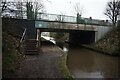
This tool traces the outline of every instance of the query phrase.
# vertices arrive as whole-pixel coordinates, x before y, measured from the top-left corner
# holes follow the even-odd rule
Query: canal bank
[[[60,47],[59,49],[65,54],[62,55],[59,63],[59,68],[62,73],[63,73],[65,79],[66,78],[70,78],[68,79],[73,80],[73,78],[70,72],[69,71],[68,67],[67,66],[67,53],[63,52],[63,51]]]
[[[59,52],[63,55],[60,55],[60,59],[58,63],[58,67],[59,69],[62,73],[64,77],[62,78],[68,78],[69,80],[73,80],[71,73],[70,73],[68,68],[67,65],[67,52],[62,49],[62,48],[64,44],[62,44],[62,46],[57,45],[56,43],[57,42],[53,40],[55,39],[48,37],[42,36],[41,40],[41,42],[42,40],[41,45],[45,46],[43,45],[48,45],[50,44],[54,45],[57,49],[58,47]]]
[[[120,42],[120,30],[117,28],[113,28],[112,30],[107,33],[104,37],[95,43],[88,45],[81,45],[84,47],[88,49],[102,53],[107,55],[116,56],[120,56],[120,46],[119,48]]]
[[[118,52],[114,53],[112,53],[108,51],[98,48],[93,45],[80,45],[83,47],[92,51],[99,52],[99,53],[111,56],[118,57],[120,56]]]

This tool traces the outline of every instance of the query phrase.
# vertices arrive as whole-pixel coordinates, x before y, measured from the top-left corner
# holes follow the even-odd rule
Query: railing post
[[[93,31],[92,19],[92,17],[90,17],[90,22],[91,28]]]
[[[19,43],[20,53],[24,52],[23,51],[24,39],[25,41],[26,35],[26,29],[25,27],[23,34],[22,33],[22,38],[21,38]]]

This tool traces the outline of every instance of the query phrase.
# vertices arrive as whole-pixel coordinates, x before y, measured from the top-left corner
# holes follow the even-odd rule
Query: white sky
[[[110,19],[104,15],[105,9],[108,1],[111,1],[109,0],[42,0],[45,4],[45,6],[47,13],[58,14],[62,14],[72,16],[76,16],[74,9],[74,4],[76,3],[80,3],[80,5],[83,9],[82,17],[84,17],[89,18],[90,16],[94,19],[101,19],[103,20]],[[9,1],[23,1],[21,0],[6,0]],[[31,1],[33,0],[29,0]]]
[[[45,5],[47,13],[60,14],[62,13],[66,15],[72,16],[76,16],[74,12],[74,10],[73,5],[78,2],[79,2],[82,8],[83,8],[83,12],[82,17],[84,17],[89,18],[90,16],[94,19],[101,19],[105,20],[108,19],[104,14],[104,13],[107,3],[109,0],[47,0],[51,2],[51,3],[45,1]]]

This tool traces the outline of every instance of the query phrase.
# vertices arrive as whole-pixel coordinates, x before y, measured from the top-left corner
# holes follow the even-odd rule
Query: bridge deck
[[[38,20],[36,21],[35,22],[35,26],[36,28],[40,28],[53,29],[59,29],[72,30],[80,30],[93,31],[97,31],[97,25],[93,25],[83,24],[78,24],[74,23],[62,22],[50,21],[46,21]]]

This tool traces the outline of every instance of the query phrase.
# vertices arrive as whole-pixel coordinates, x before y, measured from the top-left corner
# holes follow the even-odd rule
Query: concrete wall
[[[80,24],[72,23],[60,22],[50,21],[35,21],[35,27],[37,28],[41,28],[54,29],[60,29],[73,30],[85,30],[92,31],[96,31],[96,25],[92,26],[94,25],[91,25]]]
[[[95,42],[99,40],[104,37],[104,36],[107,32],[111,30],[112,27],[100,26],[95,27],[97,28],[97,31],[95,33]]]
[[[42,29],[43,28],[47,30],[45,31],[49,30],[48,31],[50,30],[53,31],[51,30],[56,31],[54,30],[59,31],[63,32],[62,31],[64,32],[66,30],[68,32],[75,31],[73,30],[79,31],[83,31],[81,30],[86,31],[95,31],[95,42],[99,40],[103,37],[104,37],[104,35],[112,28],[108,26],[91,25],[90,25],[86,24],[88,25],[82,24],[69,23],[65,23],[50,21],[35,21],[35,27],[37,28],[41,28]]]
[[[11,29],[14,25],[14,29],[16,27],[17,28],[25,30],[23,29],[26,28],[27,28],[27,37],[28,39],[32,39],[36,38],[36,31],[35,24],[34,20],[30,20],[18,19],[6,18],[2,18],[2,26],[6,28],[3,29]],[[22,36],[22,35],[21,34],[21,36]]]
[[[49,29],[44,28],[42,29],[41,27],[41,31],[46,32],[66,32],[70,33],[71,36],[70,37],[71,42],[81,43],[90,44],[88,43],[93,43],[99,40],[104,37],[104,36],[107,32],[111,30],[112,27],[98,26],[96,26],[97,30],[98,31],[94,31],[82,30],[76,30],[62,29],[53,29],[55,28],[51,29],[53,28],[47,28]]]
[[[70,33],[70,41],[72,42],[86,44],[90,44],[96,42],[105,36],[107,32],[108,32],[113,28],[111,27],[110,27],[106,26],[108,27],[104,26],[96,26],[97,30],[98,31],[82,31],[74,32]]]
[[[120,18],[117,23],[117,25],[120,29]]]

